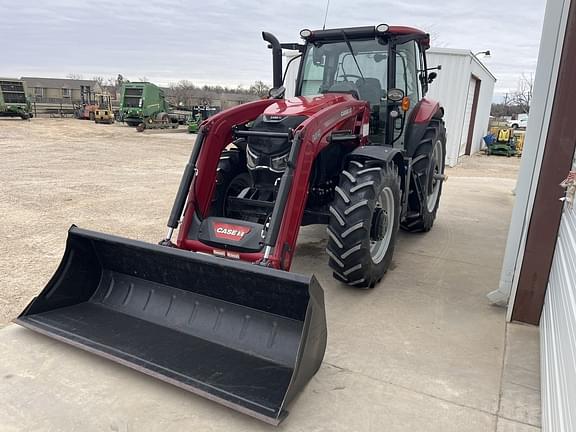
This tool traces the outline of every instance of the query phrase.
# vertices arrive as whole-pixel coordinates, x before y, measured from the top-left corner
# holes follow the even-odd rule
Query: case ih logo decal
[[[238,225],[234,225],[223,223],[214,223],[213,225],[214,233],[217,238],[238,241],[242,240],[244,236],[252,230],[248,227]]]

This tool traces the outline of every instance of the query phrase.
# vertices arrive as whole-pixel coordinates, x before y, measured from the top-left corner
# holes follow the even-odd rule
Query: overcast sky
[[[2,44],[2,57],[0,61],[0,76],[29,76],[64,77],[72,73],[88,78],[95,76],[116,77],[119,72],[131,81],[143,77],[162,85],[186,79],[198,84],[248,85],[257,80],[271,81],[271,57],[259,33],[264,30],[275,33],[282,42],[297,42],[300,28],[322,28],[326,1],[284,0],[127,1],[31,0],[0,0],[0,40]],[[419,0],[392,1],[388,0],[331,0],[326,27],[343,27],[383,23],[417,26],[433,34],[433,45],[469,49],[474,52],[490,49],[492,57],[482,59],[497,78],[496,91],[500,93],[515,88],[519,74],[534,72],[536,64],[545,4],[545,0],[445,0],[441,1]]]

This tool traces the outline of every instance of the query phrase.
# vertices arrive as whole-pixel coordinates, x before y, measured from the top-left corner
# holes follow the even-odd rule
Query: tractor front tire
[[[327,229],[329,237],[326,251],[330,258],[329,264],[336,279],[349,285],[360,288],[373,288],[382,278],[390,266],[399,228],[401,192],[397,166],[391,163],[384,165],[380,162],[351,160],[341,174],[339,184],[335,189],[335,198],[330,208],[331,217]]]
[[[237,196],[242,190],[251,185],[251,180],[243,153],[235,149],[224,150],[221,155],[218,165],[216,179],[216,184],[212,199],[210,216],[231,217],[241,219],[241,216],[231,214],[227,209],[227,201],[230,196]]]
[[[413,162],[412,169],[412,187],[417,181],[420,186],[420,194],[412,188],[409,198],[409,211],[401,226],[405,230],[411,232],[428,232],[433,227],[439,205],[443,182],[438,176],[444,175],[446,147],[446,133],[444,122],[440,120],[433,120],[429,125],[412,158]]]

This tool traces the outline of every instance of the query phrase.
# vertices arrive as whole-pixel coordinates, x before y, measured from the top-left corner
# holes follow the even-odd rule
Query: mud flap
[[[323,292],[315,278],[181,250],[159,246],[85,230],[72,226],[69,231],[64,257],[55,274],[44,289],[15,321],[20,325],[120,363],[277,426],[287,414],[286,406],[313,376],[321,364],[326,345],[326,326]]]

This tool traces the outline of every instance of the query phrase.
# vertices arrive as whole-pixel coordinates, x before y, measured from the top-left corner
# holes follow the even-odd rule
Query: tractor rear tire
[[[326,251],[330,258],[329,264],[336,279],[349,285],[360,288],[373,288],[382,278],[389,268],[392,258],[399,227],[401,193],[397,165],[387,164],[383,166],[381,162],[351,160],[341,174],[339,184],[335,190],[335,198],[330,208],[331,217],[327,229],[329,237]]]
[[[443,175],[445,167],[446,143],[446,132],[443,120],[436,120],[431,121],[413,156],[412,176],[414,182],[419,181],[421,186],[421,201],[414,190],[409,194],[408,215],[401,225],[404,230],[411,232],[428,232],[433,227],[439,205],[444,180],[434,179],[435,175]]]
[[[227,201],[229,196],[236,196],[245,188],[251,186],[251,180],[243,153],[235,149],[223,150],[218,164],[215,189],[213,194],[210,214],[211,216],[230,217],[241,219],[240,215],[235,215],[227,211]]]

